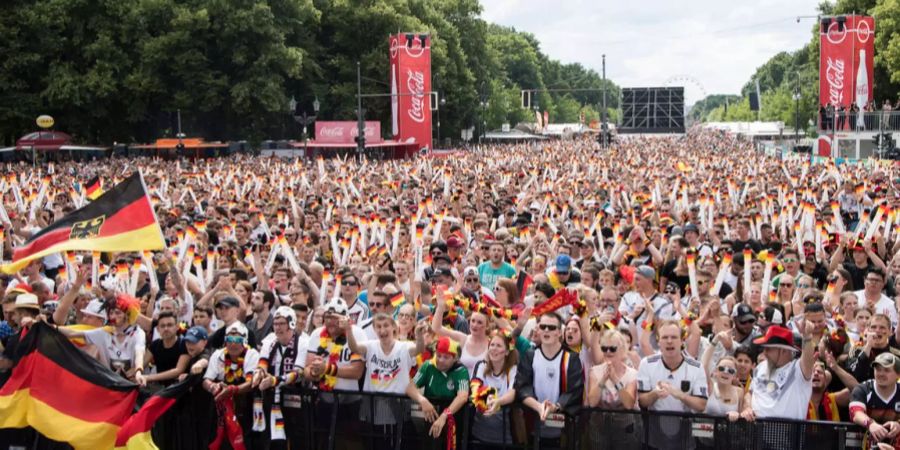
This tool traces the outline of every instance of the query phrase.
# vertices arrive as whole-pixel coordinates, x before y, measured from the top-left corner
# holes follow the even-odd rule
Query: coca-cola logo
[[[344,129],[335,127],[323,127],[320,132],[321,136],[326,137],[343,137],[344,133]]]
[[[415,71],[411,69],[407,69],[407,88],[412,95],[408,114],[411,119],[418,123],[423,123],[425,119],[425,80],[423,71]]]
[[[826,61],[826,81],[828,85],[829,102],[834,105],[839,105],[843,104],[844,90],[844,84],[845,64],[843,59],[835,59],[828,57]]]

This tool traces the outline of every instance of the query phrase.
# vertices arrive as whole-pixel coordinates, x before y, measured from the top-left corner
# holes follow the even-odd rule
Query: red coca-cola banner
[[[355,121],[317,121],[315,124],[315,141],[322,143],[355,144],[355,139],[358,134],[358,123]],[[376,121],[365,121],[365,133],[366,143],[378,143],[382,142],[380,126],[380,122]]]
[[[875,29],[874,18],[867,16],[859,16],[851,15],[825,18],[820,23],[820,106],[832,105],[848,107],[855,103],[860,109],[873,98],[873,64]]]
[[[390,37],[390,54],[392,106],[392,131],[396,140],[406,143],[417,143],[419,148],[432,148],[432,115],[430,98],[431,86],[430,36],[422,34],[401,33]]]

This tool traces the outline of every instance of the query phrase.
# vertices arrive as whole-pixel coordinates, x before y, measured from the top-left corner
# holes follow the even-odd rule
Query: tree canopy
[[[607,89],[608,108],[617,108],[618,86],[579,64],[566,64],[548,58],[533,35],[484,21],[478,0],[125,0],[7,0],[0,15],[0,138],[6,145],[34,127],[34,117],[44,113],[55,117],[58,128],[85,142],[143,142],[175,134],[175,112],[181,110],[184,132],[211,139],[299,138],[300,130],[287,113],[290,98],[296,98],[303,109],[311,113],[313,98],[321,103],[320,117],[336,120],[353,120],[356,116],[356,62],[360,61],[364,93],[388,93],[388,36],[398,30],[431,33],[433,85],[446,101],[441,110],[442,135],[457,137],[460,131],[484,120],[490,128],[525,120],[533,121],[534,112],[521,109],[521,89]],[[598,116],[600,92],[542,92],[535,100],[554,122],[574,122],[583,110],[588,119]],[[367,119],[389,123],[390,103],[386,97],[364,100]],[[484,97],[488,102],[483,119],[480,103]]]

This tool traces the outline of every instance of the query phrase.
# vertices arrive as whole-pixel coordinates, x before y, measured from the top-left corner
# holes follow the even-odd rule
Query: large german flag
[[[192,375],[184,380],[169,387],[152,396],[141,408],[138,412],[130,417],[119,431],[115,441],[115,450],[154,450],[158,449],[151,436],[151,431],[154,425],[181,397],[202,380],[202,375]]]
[[[38,322],[22,337],[16,352],[20,358],[9,379],[0,391],[0,428],[21,428],[30,426],[48,438],[70,444],[77,450],[112,449],[119,428],[128,418],[133,409],[137,395],[136,386],[117,375],[75,347],[65,337],[42,322]]]
[[[98,199],[73,212],[34,235],[21,246],[15,249],[12,263],[0,267],[1,271],[8,274],[17,272],[33,260],[54,253],[70,250],[84,250],[114,252],[164,249],[165,243],[140,172],[135,173],[105,193]]]

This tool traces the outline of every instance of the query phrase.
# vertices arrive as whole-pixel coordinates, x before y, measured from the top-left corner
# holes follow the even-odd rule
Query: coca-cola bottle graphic
[[[859,61],[858,70],[856,76],[856,84],[855,101],[859,112],[857,115],[857,129],[863,129],[865,126],[863,112],[864,109],[869,100],[868,72],[866,62],[866,49],[860,49],[859,54]]]
[[[392,96],[391,99],[392,121],[392,132],[395,137],[399,134],[399,101],[397,85],[397,73],[396,75],[397,68],[396,64],[392,64],[391,71],[391,92]]]

